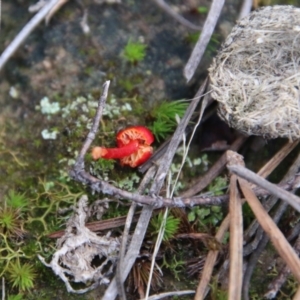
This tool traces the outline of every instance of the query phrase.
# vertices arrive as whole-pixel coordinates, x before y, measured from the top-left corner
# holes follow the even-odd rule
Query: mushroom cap
[[[211,66],[209,72],[211,81],[212,95],[219,103],[218,114],[232,127],[249,135],[260,135],[267,138],[286,137],[291,140],[300,139],[300,9],[290,6],[271,6],[253,12],[238,22],[226,40]]]
[[[119,131],[116,137],[118,147],[121,147],[127,144],[131,141],[134,140],[138,140],[140,144],[142,144],[151,145],[154,141],[154,137],[151,131],[147,128],[143,126],[131,126]]]
[[[132,126],[118,132],[116,139],[118,147],[123,147],[132,141],[136,139],[139,143],[138,150],[130,155],[125,157],[120,160],[122,166],[127,165],[133,168],[138,166],[145,162],[145,161],[149,159],[153,152],[153,148],[150,146],[154,141],[154,137],[151,131],[147,128],[143,126]]]

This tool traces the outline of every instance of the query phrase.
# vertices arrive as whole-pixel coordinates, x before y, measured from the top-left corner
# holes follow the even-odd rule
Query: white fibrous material
[[[82,196],[79,201],[73,217],[69,219],[64,236],[57,241],[57,250],[54,254],[50,263],[46,263],[44,257],[38,256],[42,263],[48,267],[52,268],[53,272],[63,280],[66,286],[68,292],[79,293],[84,293],[96,287],[101,284],[108,284],[117,260],[119,251],[120,243],[120,239],[107,236],[99,236],[95,233],[89,230],[85,225],[87,217],[88,204],[87,196]],[[82,283],[86,284],[86,288],[82,289],[74,289],[70,282],[78,283]]]
[[[263,8],[250,14],[238,22],[225,42],[209,70],[211,82],[212,95],[219,103],[218,114],[232,127],[249,135],[260,135],[267,138],[286,137],[293,141],[300,137],[300,55],[300,9],[290,6],[273,6]]]

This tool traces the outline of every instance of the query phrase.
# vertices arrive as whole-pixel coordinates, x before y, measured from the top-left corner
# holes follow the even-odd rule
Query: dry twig
[[[240,19],[244,17],[250,13],[252,6],[252,4],[253,0],[244,0],[242,6],[240,10],[239,16],[239,20]]]
[[[176,20],[176,21],[190,29],[200,31],[202,27],[195,25],[180,15],[175,12],[165,1],[161,0],[154,0],[155,3],[162,9]]]
[[[258,221],[268,235],[272,242],[275,247],[282,258],[287,264],[291,270],[296,279],[300,282],[300,272],[299,274],[300,266],[300,261],[297,255],[293,249],[287,241],[282,233],[267,213],[251,189],[248,182],[240,177],[238,180],[240,184],[241,189],[248,203],[256,217]]]
[[[208,197],[204,195],[201,195],[193,197],[181,198],[186,205],[186,207],[190,207],[198,205],[201,206],[216,206],[228,204],[229,196],[230,195],[226,194],[224,195]],[[114,218],[112,219],[95,221],[86,224],[86,227],[95,232],[116,228],[125,225],[126,219],[126,215],[121,217]],[[296,183],[292,180],[290,180],[284,184],[277,184],[283,189],[288,190],[292,190]],[[256,187],[254,190],[255,194],[260,197],[265,197],[270,195],[270,193],[263,189]],[[59,238],[64,234],[64,230],[60,230],[47,235],[50,238]],[[140,213],[135,213],[133,220],[133,222],[137,222],[139,217]],[[257,228],[255,225],[253,235]],[[175,205],[171,206],[171,204],[169,207],[175,207]],[[167,202],[165,207],[168,207]],[[154,210],[159,212],[159,209]]]
[[[237,177],[235,174],[231,174],[230,183],[230,199],[229,204],[230,226],[230,264],[229,281],[229,285],[228,298],[233,300],[237,300],[241,299],[242,284],[243,272],[243,228],[242,205],[242,200],[238,188],[237,181]],[[231,151],[227,151],[227,156],[228,164],[240,164],[244,165],[243,158],[235,152]]]
[[[273,195],[285,201],[295,208],[298,211],[300,211],[300,199],[299,197],[284,190],[280,188],[276,185],[269,182],[253,172],[243,167],[235,165],[236,166],[228,166],[229,171],[239,176],[240,177],[245,179],[267,190]]]
[[[177,296],[177,297],[181,296],[196,293],[192,290],[187,290],[185,291],[179,291],[169,292],[153,295],[149,297],[146,298],[148,299],[140,299],[143,300],[157,300],[162,299],[168,297]]]
[[[184,69],[184,75],[188,82],[192,78],[200,62],[206,48],[212,35],[218,20],[225,1],[226,0],[214,0],[211,5],[211,7],[206,20],[203,27],[202,31],[197,43],[194,48],[192,53]]]
[[[8,60],[17,50],[20,46],[25,40],[28,36],[39,24],[47,15],[57,3],[60,0],[50,0],[23,28],[20,32],[9,45],[4,51],[0,57],[0,72]]]

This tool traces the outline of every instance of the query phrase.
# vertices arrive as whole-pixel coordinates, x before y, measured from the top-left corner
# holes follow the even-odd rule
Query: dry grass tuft
[[[261,135],[267,138],[286,137],[292,140],[300,138],[300,47],[300,9],[290,6],[265,7],[252,13],[242,20],[235,26],[225,42],[220,52],[215,59],[209,71],[213,91],[212,95],[219,103],[219,115],[231,126],[249,135]]]

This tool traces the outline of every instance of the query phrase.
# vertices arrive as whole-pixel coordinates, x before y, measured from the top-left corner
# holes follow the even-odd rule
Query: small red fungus
[[[120,131],[116,136],[117,148],[113,148],[97,147],[93,148],[92,152],[92,156],[95,161],[100,158],[111,159],[120,159],[121,165],[127,165],[131,167],[136,167],[140,165],[148,159],[149,159],[154,149],[150,145],[154,142],[154,137],[152,133],[148,128],[141,126],[132,126]]]

